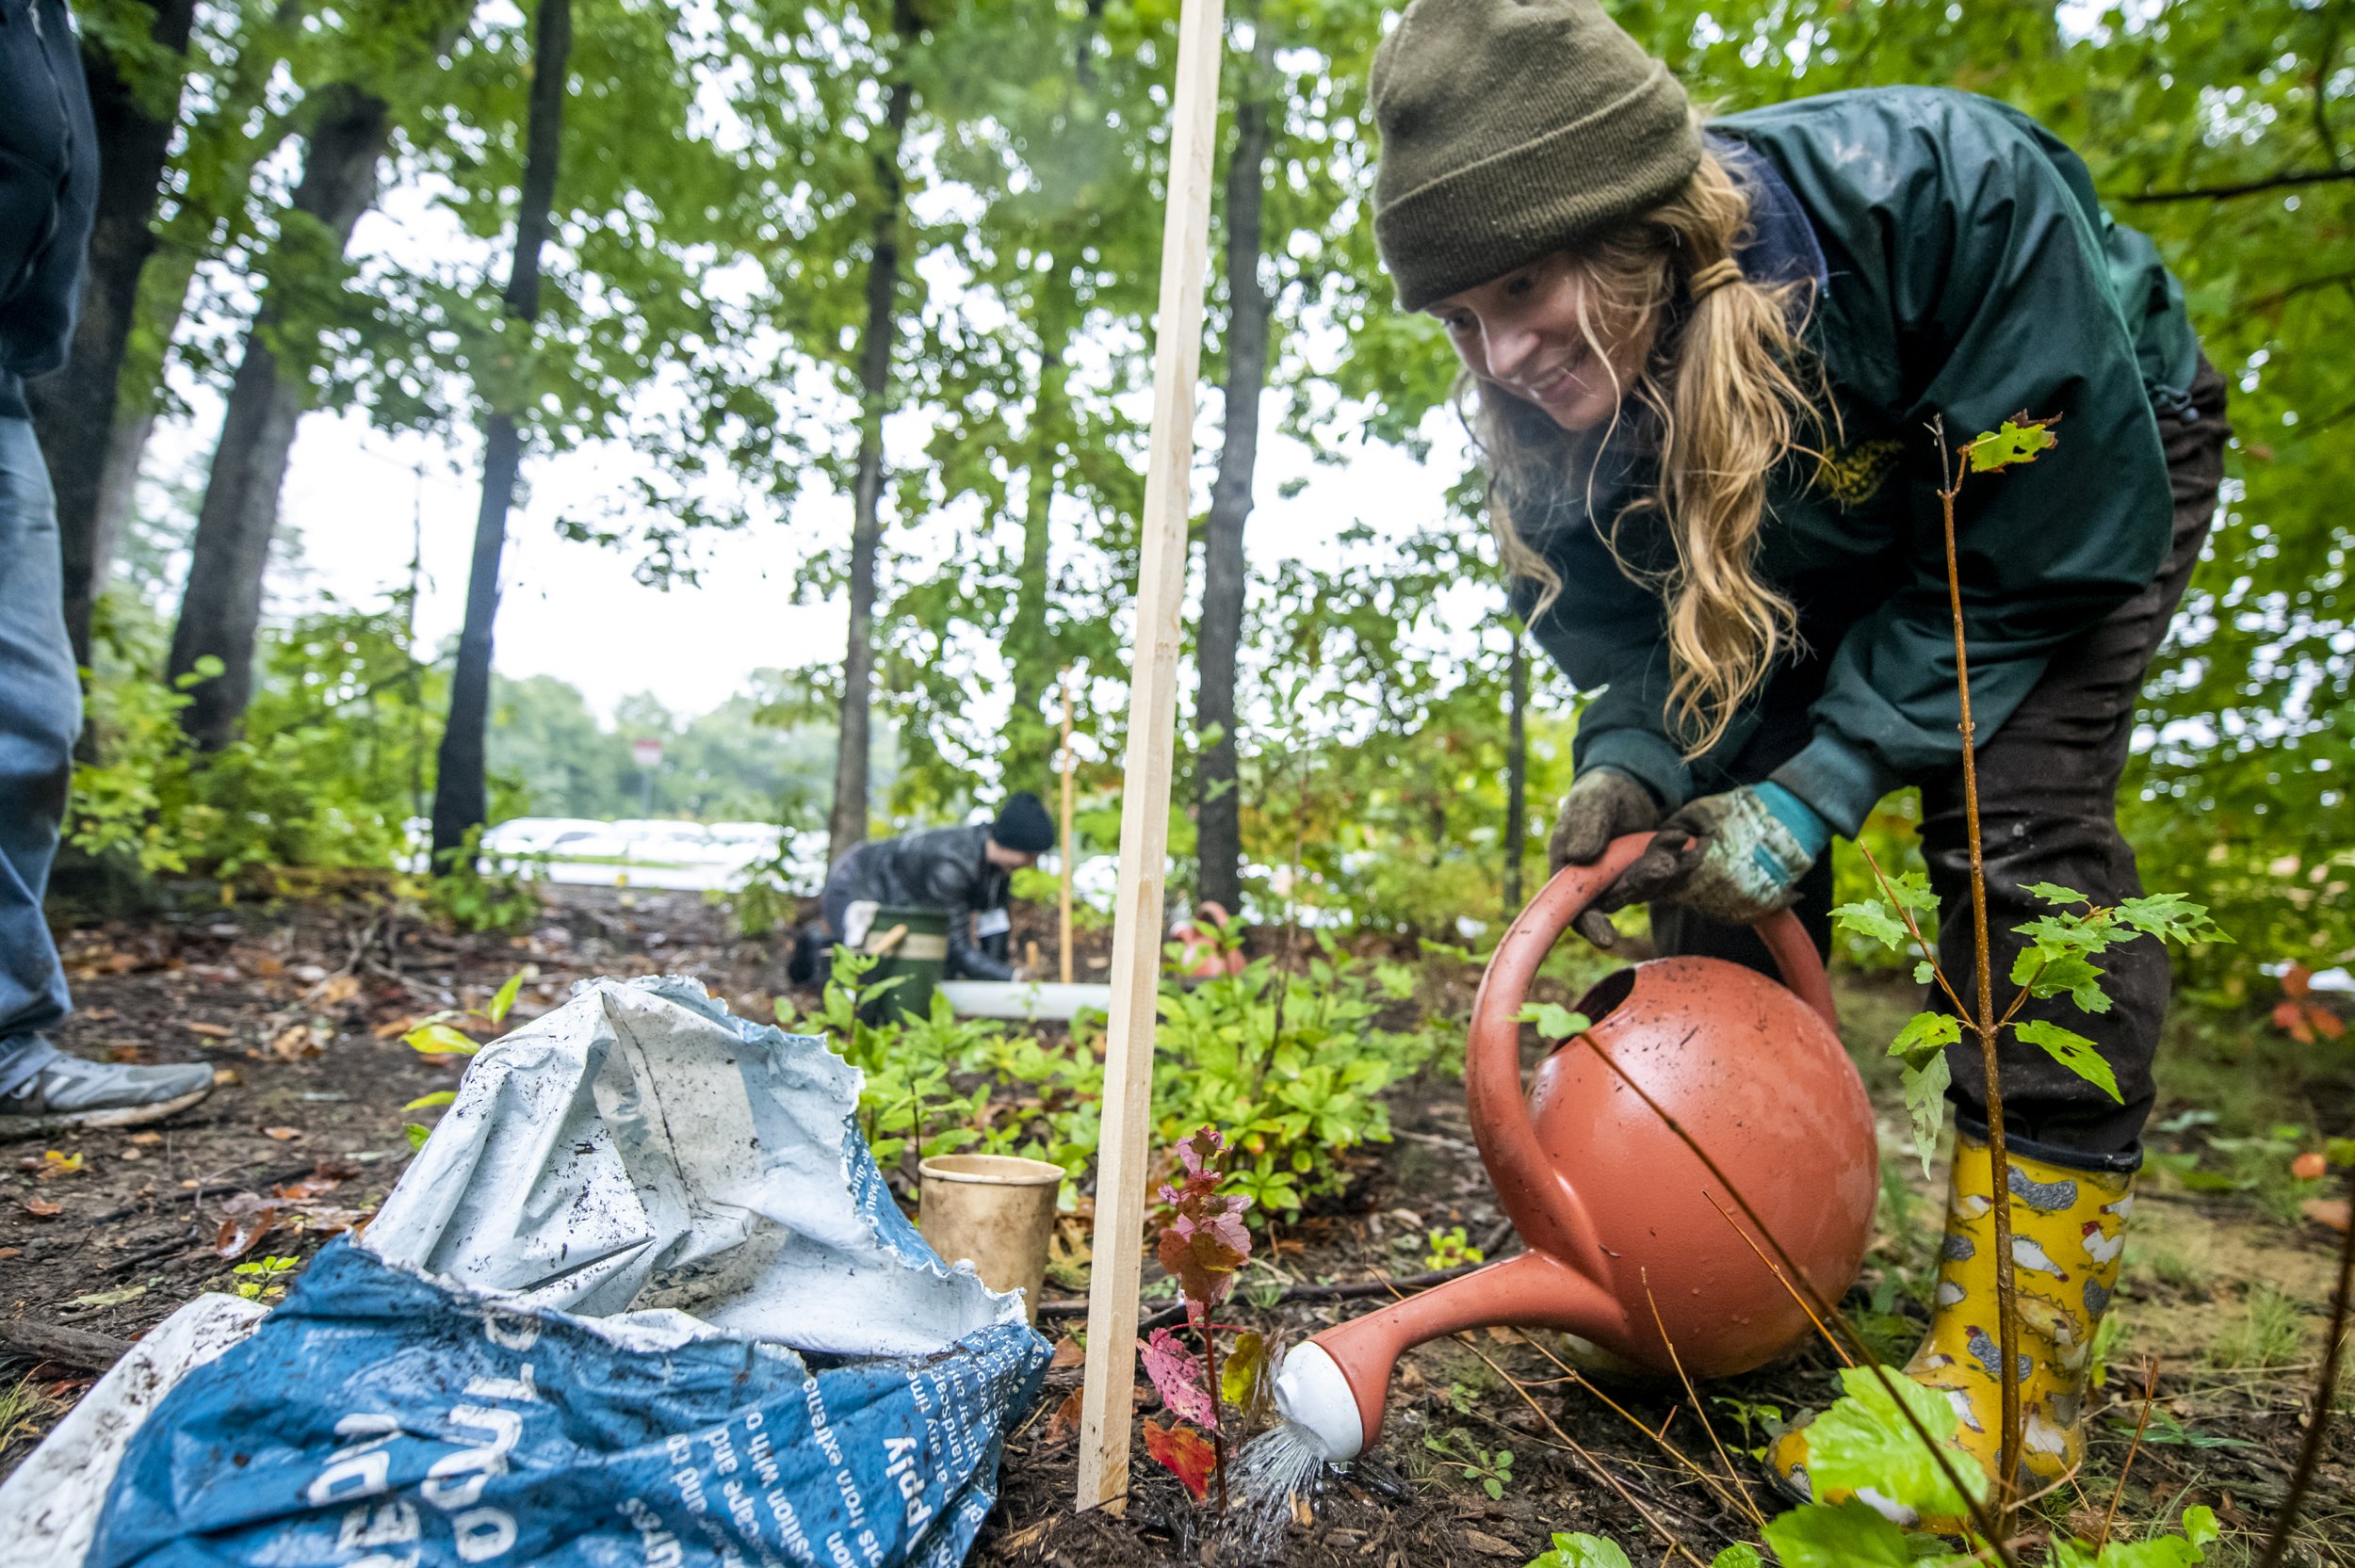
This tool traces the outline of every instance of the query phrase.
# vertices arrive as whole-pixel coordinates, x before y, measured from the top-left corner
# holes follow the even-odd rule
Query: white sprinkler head
[[[1324,1448],[1328,1462],[1338,1464],[1353,1460],[1364,1447],[1364,1433],[1356,1399],[1343,1372],[1326,1351],[1311,1341],[1295,1347],[1285,1357],[1275,1383],[1275,1401],[1279,1414],[1310,1433]]]

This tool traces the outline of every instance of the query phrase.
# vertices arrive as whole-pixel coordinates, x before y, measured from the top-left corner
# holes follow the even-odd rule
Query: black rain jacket
[[[64,0],[0,0],[0,417],[28,417],[23,381],[63,365],[74,320],[98,180],[96,138],[78,40]]]
[[[841,934],[843,911],[853,902],[870,899],[880,904],[943,910],[950,914],[946,972],[950,976],[1001,981],[1013,979],[1013,967],[983,951],[970,937],[971,913],[1006,907],[1010,887],[1010,874],[988,862],[984,853],[990,832],[988,823],[915,832],[893,838],[869,842],[846,853],[830,870],[821,901],[825,918],[836,938]]]

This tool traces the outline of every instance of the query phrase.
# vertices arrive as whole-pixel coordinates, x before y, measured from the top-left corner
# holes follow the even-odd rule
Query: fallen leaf
[[[2310,1151],[2299,1155],[2291,1162],[2291,1173],[2298,1180],[2310,1181],[2321,1178],[2327,1172],[2328,1163],[2324,1154]]]
[[[57,1150],[48,1150],[39,1159],[28,1156],[19,1159],[19,1168],[34,1174],[36,1180],[46,1181],[57,1176],[82,1173],[85,1168],[84,1156],[78,1152],[69,1156]]]
[[[22,1255],[24,1250],[20,1247],[11,1246],[8,1247],[0,1247],[0,1261],[8,1261],[12,1260]]]
[[[419,1014],[403,1013],[376,1026],[370,1031],[372,1038],[379,1040],[387,1040],[405,1033],[419,1024]]]
[[[1083,1389],[1074,1389],[1058,1406],[1050,1416],[1044,1439],[1049,1446],[1059,1444],[1077,1431],[1081,1417]]]
[[[2300,1204],[2301,1213],[2308,1219],[2343,1234],[2350,1228],[2350,1204],[2347,1199],[2308,1199]]]
[[[348,972],[331,977],[317,988],[316,995],[311,998],[315,1005],[325,1007],[336,1007],[348,1003],[359,994],[360,982],[357,977]]]
[[[1166,1428],[1149,1419],[1144,1423],[1144,1442],[1149,1456],[1178,1478],[1197,1503],[1206,1497],[1210,1475],[1215,1466],[1215,1451],[1210,1441],[1194,1429],[1180,1423]]]
[[[308,1025],[297,1024],[288,1026],[270,1040],[268,1048],[272,1055],[286,1060],[296,1060],[321,1054],[320,1048]]]
[[[119,1305],[140,1297],[147,1293],[149,1286],[142,1283],[111,1290],[84,1295],[64,1302],[65,1306],[99,1308]]]
[[[35,1218],[44,1220],[53,1219],[63,1213],[62,1206],[37,1196],[25,1199],[23,1205],[28,1214]]]
[[[243,1257],[268,1233],[279,1226],[284,1217],[282,1206],[252,1193],[238,1193],[223,1204],[224,1218],[216,1237],[215,1250],[218,1256],[230,1261]]]
[[[1474,1550],[1487,1556],[1522,1560],[1530,1555],[1496,1537],[1478,1530],[1467,1529],[1463,1537],[1465,1544]]]
[[[153,1131],[144,1131],[129,1134],[127,1141],[135,1145],[149,1147],[160,1144],[163,1140],[163,1135]]]
[[[283,1126],[267,1126],[260,1129],[265,1136],[280,1142],[300,1140],[305,1136],[300,1128]]]
[[[208,1039],[226,1040],[233,1038],[234,1031],[227,1026],[201,1022],[190,1022],[186,1026],[188,1031]]]
[[[238,1084],[242,1080],[236,1069],[226,1067],[218,1067],[214,1070],[213,1080],[217,1088]]]
[[[1084,1366],[1085,1350],[1076,1336],[1066,1334],[1055,1346],[1049,1364],[1050,1369],[1064,1369]]]

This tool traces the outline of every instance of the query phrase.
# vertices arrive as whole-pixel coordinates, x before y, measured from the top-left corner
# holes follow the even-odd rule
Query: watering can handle
[[[1567,866],[1555,875],[1517,917],[1490,959],[1474,1004],[1467,1049],[1466,1077],[1468,1107],[1479,1150],[1504,1206],[1526,1243],[1590,1273],[1600,1268],[1581,1203],[1560,1178],[1537,1140],[1520,1079],[1519,1016],[1538,968],[1571,924],[1649,845],[1650,833],[1618,837],[1592,865]],[[1786,908],[1762,919],[1753,928],[1775,959],[1786,986],[1836,1030],[1837,1019],[1824,962],[1795,913]]]

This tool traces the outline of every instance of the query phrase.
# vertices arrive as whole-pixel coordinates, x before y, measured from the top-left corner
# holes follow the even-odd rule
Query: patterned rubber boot
[[[2068,1169],[2014,1153],[2008,1159],[2015,1284],[2020,1316],[2016,1350],[2022,1421],[2022,1480],[2025,1490],[2057,1479],[2084,1458],[2083,1405],[2093,1339],[2115,1288],[2132,1202],[2132,1174]],[[1965,1135],[1957,1139],[1938,1282],[1928,1334],[1904,1370],[1916,1382],[1945,1393],[1960,1419],[1956,1444],[1992,1477],[1999,1462],[2001,1414],[1991,1157],[1986,1141]],[[1803,1420],[1787,1431],[1769,1450],[1768,1463],[1781,1487],[1800,1499],[1840,1502],[1842,1497],[1812,1498]],[[1900,1526],[1953,1532],[1961,1520],[1920,1518],[1909,1509],[1869,1495],[1864,1499]]]

